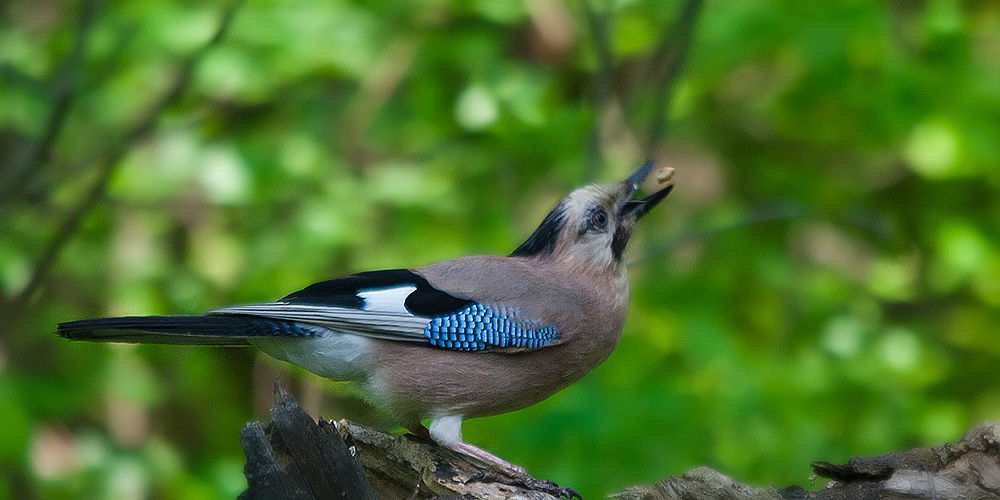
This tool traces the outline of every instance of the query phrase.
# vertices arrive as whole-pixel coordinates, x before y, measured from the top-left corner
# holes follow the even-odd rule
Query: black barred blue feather
[[[494,347],[539,348],[559,342],[558,331],[553,327],[547,327],[532,329],[519,326],[508,317],[498,315],[481,304],[474,304],[465,309],[450,315],[432,318],[423,333],[431,345],[464,351],[478,351],[490,349]]]

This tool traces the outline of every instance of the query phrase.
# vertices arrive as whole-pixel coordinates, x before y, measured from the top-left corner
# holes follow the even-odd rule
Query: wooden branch
[[[942,499],[1000,499],[1000,420],[972,428],[956,443],[873,457],[852,458],[846,465],[834,465],[824,462],[814,462],[812,466],[817,474],[834,480],[824,489],[842,496],[822,498],[873,498],[896,499],[929,498]]]
[[[285,390],[280,380],[276,378],[274,392],[275,404],[270,411],[272,423],[265,425],[255,422],[250,423],[242,430],[240,440],[247,457],[247,463],[244,470],[249,487],[238,499],[243,500],[348,498],[362,500],[373,500],[377,499],[365,475],[354,446],[348,446],[335,426],[322,420],[317,424]]]
[[[510,484],[518,481],[497,473],[487,466],[471,458],[412,435],[394,436],[348,420],[314,422],[284,390],[280,380],[275,380],[275,406],[271,409],[272,423],[250,422],[241,433],[241,440],[247,459],[244,469],[249,488],[240,496],[240,500],[273,499],[319,500],[328,498],[373,499],[491,499],[554,500],[558,498],[547,492],[561,489],[549,482],[539,481],[533,484]],[[340,474],[348,479],[333,481]]]
[[[324,420],[314,422],[276,380],[276,406],[271,410],[272,424],[249,423],[240,436],[247,458],[245,469],[249,487],[240,500],[349,498],[356,499],[492,499],[551,500],[570,493],[544,481],[528,485],[503,475],[466,456],[411,435],[395,436],[343,419],[335,424]],[[936,499],[983,500],[1000,498],[1000,421],[973,428],[957,443],[868,458],[853,458],[844,466],[815,461],[812,465],[817,474],[834,480],[818,491],[807,491],[797,486],[785,488],[760,488],[740,483],[708,467],[699,467],[679,477],[670,477],[653,485],[631,487],[614,496],[620,500],[773,500]]]
[[[629,488],[617,497],[622,500],[833,500],[877,499],[882,500],[913,500],[917,499],[982,500],[1000,498],[1000,421],[978,426],[970,430],[956,443],[873,457],[852,458],[846,465],[835,465],[824,462],[812,462],[815,474],[834,480],[818,491],[812,492],[797,486],[780,489],[774,487],[763,489],[741,484],[713,470],[704,467],[695,469],[679,477],[671,477],[654,485]]]

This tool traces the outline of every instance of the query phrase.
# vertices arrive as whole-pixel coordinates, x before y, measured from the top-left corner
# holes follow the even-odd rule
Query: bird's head
[[[559,260],[600,271],[620,269],[624,251],[635,227],[636,221],[658,204],[674,188],[672,183],[642,199],[636,200],[631,199],[654,167],[652,162],[647,162],[622,182],[606,185],[590,185],[577,189],[564,198],[552,209],[532,235],[513,252],[511,256]]]

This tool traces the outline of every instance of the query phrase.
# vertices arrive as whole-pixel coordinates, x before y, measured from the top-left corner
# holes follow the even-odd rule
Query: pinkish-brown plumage
[[[505,352],[468,353],[428,347],[415,347],[389,341],[378,342],[375,347],[375,364],[378,368],[371,383],[379,396],[390,399],[389,407],[403,410],[399,416],[411,423],[427,416],[447,414],[470,417],[493,415],[522,408],[538,402],[579,379],[606,359],[618,343],[627,310],[627,286],[624,282],[624,270],[614,275],[589,272],[566,272],[562,263],[550,259],[486,256],[471,256],[430,265],[415,270],[433,285],[454,295],[488,305],[503,306],[517,304],[519,317],[544,319],[545,324],[555,326],[563,336],[559,344],[540,349]],[[624,290],[606,293],[624,286]]]

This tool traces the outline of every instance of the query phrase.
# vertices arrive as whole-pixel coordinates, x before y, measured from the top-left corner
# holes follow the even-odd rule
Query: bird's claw
[[[518,473],[511,471],[482,471],[469,478],[466,482],[493,482],[516,486],[520,486],[535,491],[543,492],[558,498],[575,499],[582,500],[581,495],[572,489],[560,487],[557,483],[549,480],[538,480],[526,473]]]
[[[579,493],[569,488],[560,487],[557,483],[549,480],[538,480],[530,476],[526,475],[525,486],[533,490],[544,492],[556,497],[561,498],[583,500]]]

